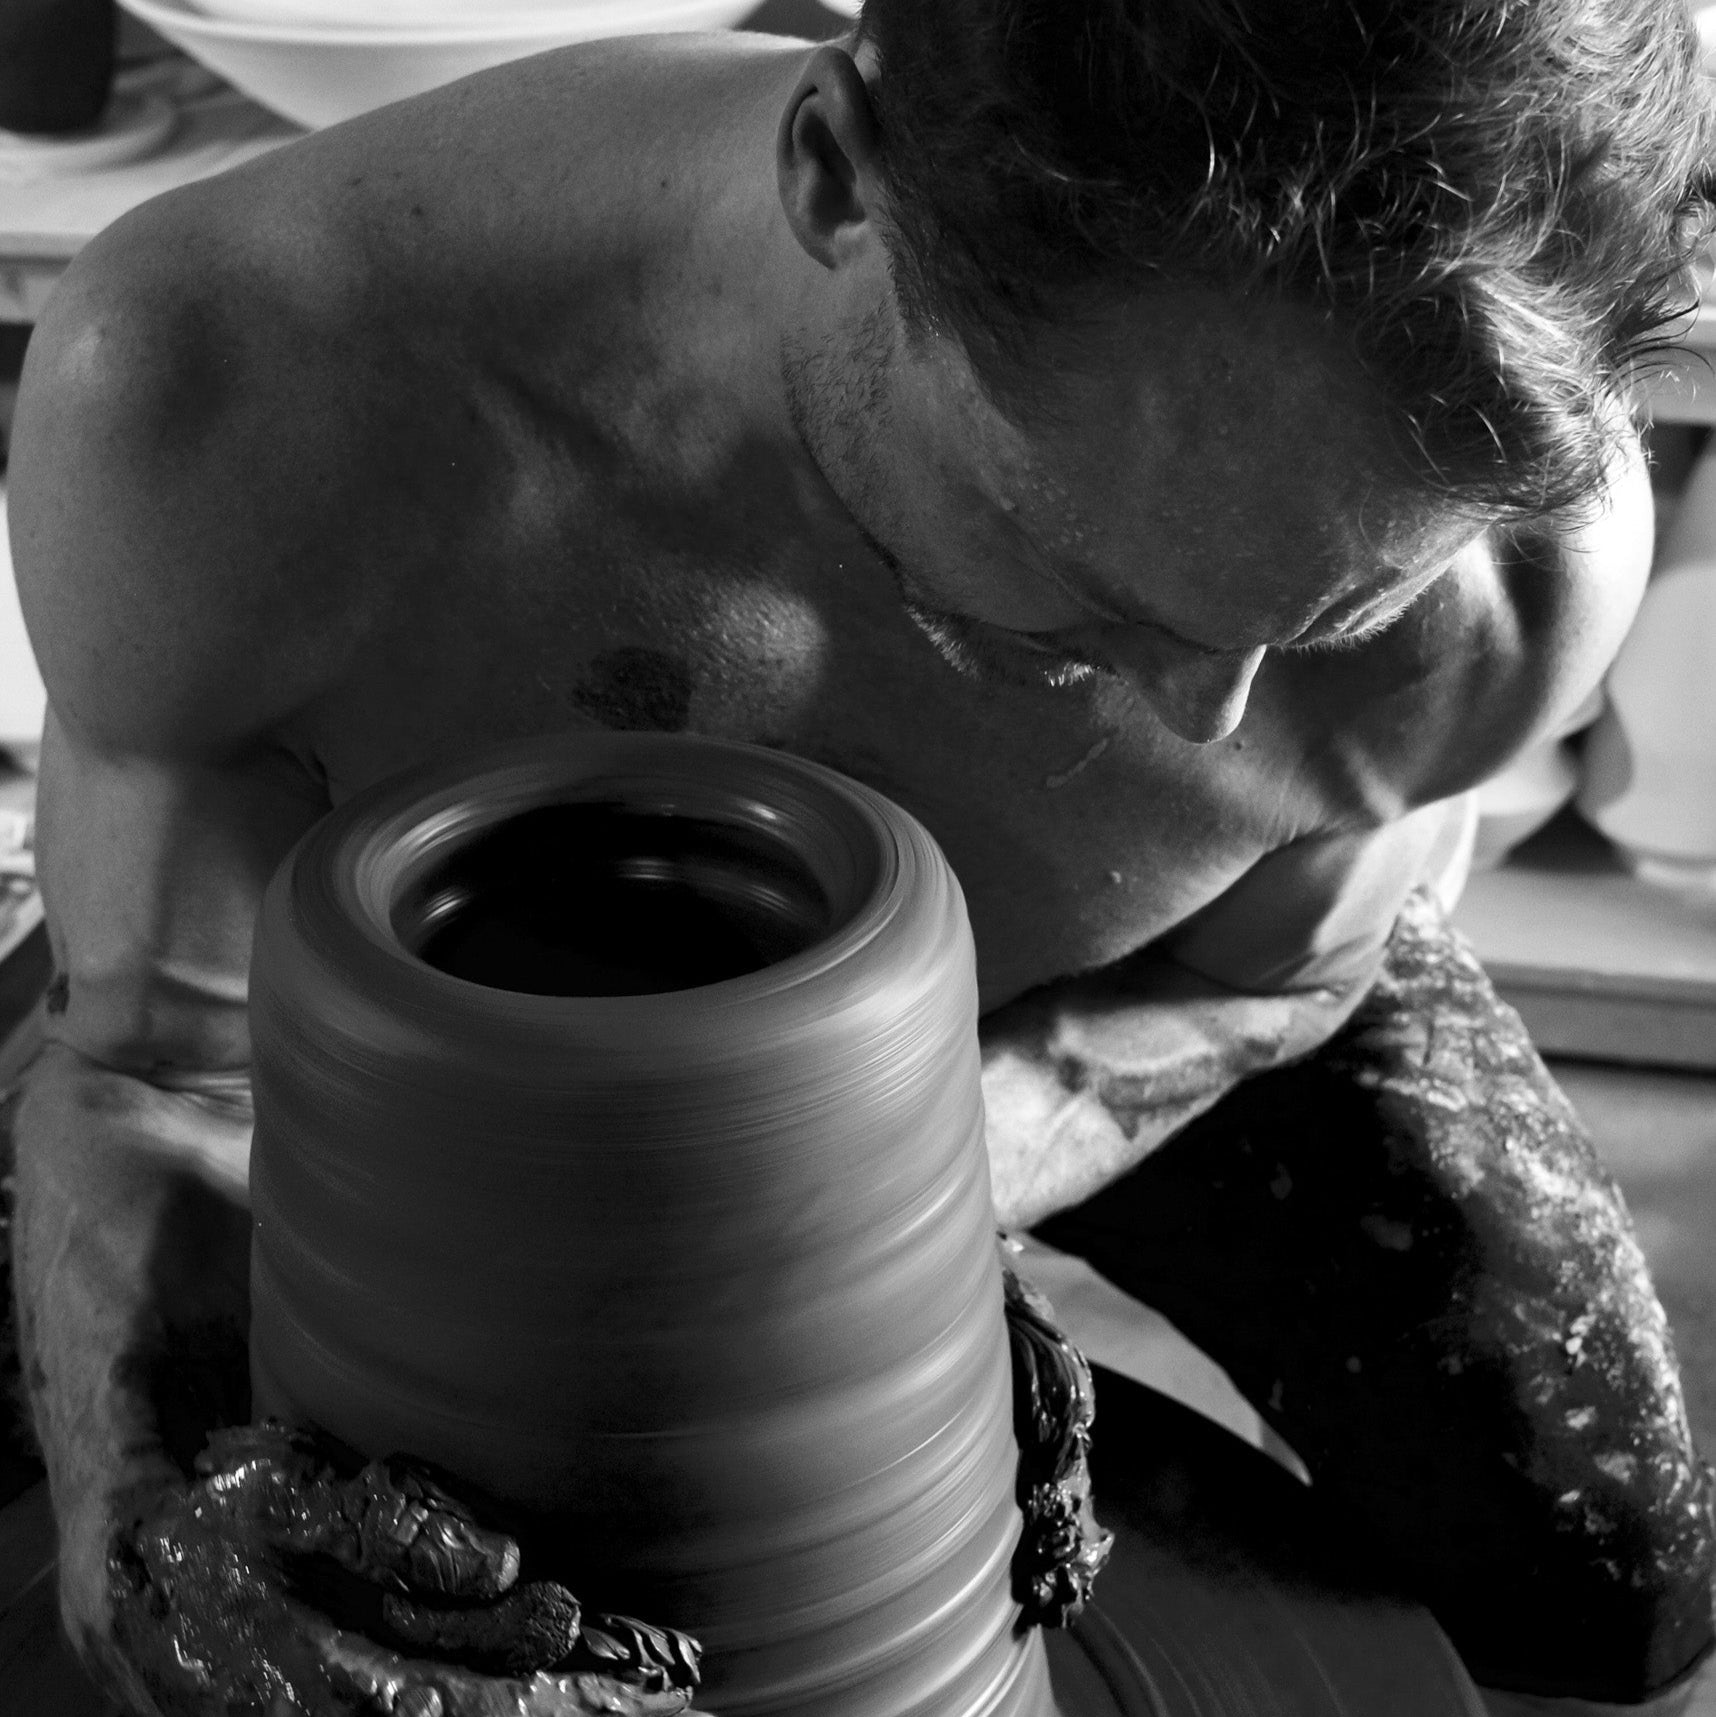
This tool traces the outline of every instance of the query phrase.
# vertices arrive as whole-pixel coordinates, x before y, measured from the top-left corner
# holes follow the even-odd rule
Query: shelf
[[[1570,812],[1564,813],[1498,869],[1473,876],[1454,915],[1455,925],[1468,937],[1505,1000],[1518,1009],[1540,1050],[1547,1054],[1716,1071],[1716,888],[1673,887],[1633,876],[1611,845]]]
[[[0,321],[34,323],[65,266],[94,235],[139,204],[159,194],[232,167],[303,135],[301,129],[260,107],[181,56],[166,55],[123,72],[115,88],[129,98],[169,101],[175,115],[172,129],[163,145],[131,160],[94,167],[53,171],[48,164],[29,170],[9,161],[0,176]],[[67,153],[82,146],[75,139]]]
[[[1662,371],[1644,388],[1640,414],[1652,421],[1716,425],[1716,301],[1708,299]]]

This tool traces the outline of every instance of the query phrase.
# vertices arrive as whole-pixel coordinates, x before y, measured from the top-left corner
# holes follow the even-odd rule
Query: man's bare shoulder
[[[353,671],[367,638],[509,548],[526,563],[565,529],[566,463],[607,448],[597,403],[638,398],[621,367],[659,377],[661,353],[637,354],[625,333],[675,323],[638,304],[639,281],[679,278],[639,250],[656,240],[683,262],[670,164],[604,124],[602,114],[652,112],[674,90],[716,127],[734,86],[777,79],[780,47],[651,49],[599,44],[525,63],[316,135],[243,168],[154,201],[104,232],[72,266],[32,343],[11,476],[13,531],[27,612],[57,708],[92,732],[118,722],[127,744],[217,749],[287,720]],[[635,195],[638,173],[665,190],[660,208]]]
[[[367,581],[334,553],[338,532],[352,523],[359,427],[334,390],[340,320],[305,303],[290,272],[270,267],[247,225],[212,218],[207,198],[164,198],[102,235],[69,271],[32,340],[20,395],[9,487],[14,553],[25,612],[56,708],[94,738],[118,722],[127,746],[219,749],[300,700],[335,638],[348,634]]]
[[[1289,657],[1285,677],[1297,727],[1313,723],[1324,736],[1333,792],[1357,812],[1389,817],[1474,786],[1570,717],[1596,688],[1625,636],[1643,592],[1653,546],[1651,491],[1642,455],[1618,469],[1608,494],[1575,517],[1494,529],[1473,541],[1450,569],[1394,626],[1356,650]]]

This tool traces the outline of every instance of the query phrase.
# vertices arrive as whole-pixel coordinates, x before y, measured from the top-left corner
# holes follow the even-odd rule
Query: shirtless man
[[[18,1130],[18,1291],[32,1398],[61,1526],[63,1610],[81,1649],[138,1705],[262,1710],[284,1685],[311,1711],[362,1709],[363,1645],[298,1609],[218,1651],[137,1544],[184,1514],[188,1465],[212,1425],[242,1418],[247,1146],[246,966],[257,897],[288,846],[332,804],[407,764],[503,737],[601,724],[738,736],[816,756],[886,791],[930,826],[963,880],[979,948],[990,1144],[999,1220],[1097,1234],[1108,1197],[1134,1199],[1101,1268],[1150,1276],[1152,1185],[1200,1197],[1194,1142],[1246,1093],[1327,1068],[1383,1106],[1339,1147],[1442,1200],[1423,1233],[1466,1235],[1413,1329],[1443,1343],[1412,1360],[1449,1412],[1341,1342],[1350,1304],[1393,1305],[1363,1283],[1301,1318],[1301,1259],[1268,1237],[1318,1232],[1283,1163],[1260,1163],[1266,1224],[1225,1226],[1221,1206],[1176,1259],[1195,1283],[1181,1316],[1303,1452],[1328,1503],[1375,1515],[1481,1675],[1551,1692],[1637,1699],[1672,1679],[1709,1644],[1709,1504],[1637,1249],[1563,1107],[1507,1023],[1444,1032],[1434,1010],[1494,1007],[1413,891],[1443,859],[1452,801],[1586,698],[1628,627],[1649,559],[1649,489],[1623,407],[1627,358],[1668,311],[1710,135],[1685,20],[1658,0],[1292,4],[1250,33],[1236,8],[987,0],[872,0],[858,35],[826,46],[742,37],[604,43],[519,64],[326,132],[120,221],[73,266],[34,339],[18,415],[11,498],[16,564],[49,692],[39,856],[60,979]],[[516,1686],[396,1659],[388,1710],[486,1712]],[[1599,1345],[1633,1392],[1603,1415],[1555,1393]],[[1436,1251],[1377,1205],[1354,1216],[1379,1270]],[[1481,1377],[1485,1470],[1442,1456]],[[1484,1132],[1466,1180],[1443,1187],[1454,1123]],[[1484,1534],[1495,1474],[1535,1524]],[[1489,1343],[1477,1326],[1492,1281],[1519,1329]],[[1383,1489],[1341,1488],[1367,1447],[1386,1450]],[[1197,1327],[1226,1282],[1243,1288],[1239,1315]],[[237,1495],[290,1468],[233,1459]],[[538,1685],[531,1710],[576,1708]]]

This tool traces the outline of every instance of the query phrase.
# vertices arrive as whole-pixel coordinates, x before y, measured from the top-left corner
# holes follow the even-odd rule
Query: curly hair
[[[1600,491],[1634,380],[1671,345],[1672,323],[1695,303],[1689,266],[1711,223],[1713,102],[1681,0],[865,0],[859,29],[881,61],[875,97],[889,254],[908,322],[952,329],[981,359],[1028,364],[1032,326],[1154,287],[1198,285],[1291,298],[1335,317],[1385,397],[1427,483],[1452,495],[1517,516],[1536,516]]]

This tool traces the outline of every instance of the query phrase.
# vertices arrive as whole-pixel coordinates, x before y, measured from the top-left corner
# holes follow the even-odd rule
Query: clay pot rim
[[[351,840],[354,826],[366,825],[336,887],[362,947],[341,949],[342,962],[356,954],[381,970],[409,969],[418,997],[430,1007],[502,1013],[516,1025],[534,1020],[546,1025],[600,1019],[623,1029],[632,1017],[660,1026],[741,1005],[788,1002],[792,993],[849,964],[858,950],[928,904],[912,898],[919,875],[935,872],[933,840],[873,790],[819,763],[752,743],[685,734],[571,731],[563,754],[549,754],[538,737],[422,765],[352,796],[305,836],[302,845]],[[615,797],[638,809],[697,816],[776,841],[817,878],[830,902],[830,928],[810,946],[756,971],[706,984],[639,995],[544,995],[489,987],[438,969],[410,949],[395,926],[395,911],[414,882],[471,837],[537,807]],[[808,824],[823,837],[812,851],[795,838]],[[305,874],[310,867],[290,861],[281,874]],[[951,889],[958,881],[942,866]]]

